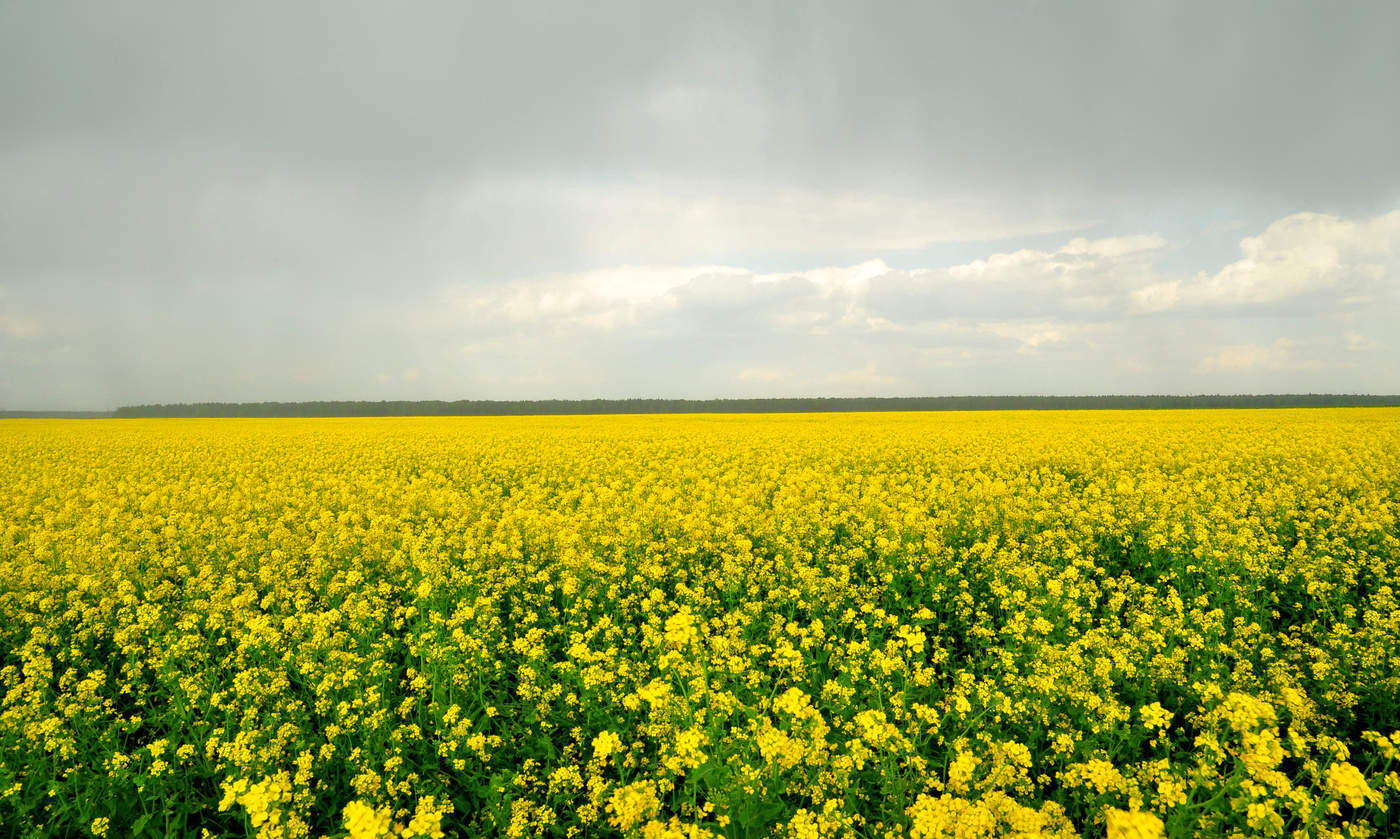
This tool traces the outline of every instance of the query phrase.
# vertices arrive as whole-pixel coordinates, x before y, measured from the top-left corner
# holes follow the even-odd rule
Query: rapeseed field
[[[947,837],[1396,836],[1400,781],[1400,410],[1244,411],[289,420],[0,421],[0,836],[511,837]]]

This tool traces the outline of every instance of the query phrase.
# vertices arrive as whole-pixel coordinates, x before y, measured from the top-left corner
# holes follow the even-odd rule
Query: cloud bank
[[[120,327],[110,311],[69,296],[0,288],[0,347],[18,376],[5,380],[3,398],[37,390],[57,405],[72,393],[105,393],[105,403],[169,400],[173,391],[192,399],[620,397],[624,396],[893,395],[954,393],[1400,391],[1400,284],[1400,211],[1360,219],[1305,212],[1283,218],[1238,241],[1238,257],[1211,271],[1179,276],[1161,268],[1176,244],[1157,234],[1069,239],[1054,249],[1020,249],[941,268],[897,269],[880,258],[846,266],[764,273],[734,266],[627,266],[480,284],[447,284],[430,295],[338,301],[312,325],[264,288],[183,290],[180,297],[121,299]],[[202,308],[241,309],[250,317],[214,322],[177,320],[168,313],[192,308],[194,295]],[[118,370],[156,370],[139,381],[122,379]]]

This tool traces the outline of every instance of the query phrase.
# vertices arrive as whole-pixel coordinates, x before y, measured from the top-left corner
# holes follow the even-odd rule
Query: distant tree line
[[[396,401],[334,401],[166,404],[117,407],[112,416],[123,418],[152,417],[349,417],[372,416],[482,416],[685,413],[768,413],[922,411],[1251,408],[1400,406],[1400,395],[1310,394],[1270,394],[1262,395],[967,396],[868,398],[775,398],[698,400],[686,399],[641,399]]]
[[[0,418],[51,418],[74,419],[109,418],[115,414],[111,411],[50,411],[28,410],[0,410]]]

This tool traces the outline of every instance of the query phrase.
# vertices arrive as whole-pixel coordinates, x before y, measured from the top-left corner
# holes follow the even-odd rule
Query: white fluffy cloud
[[[1259,369],[1275,370],[1289,366],[1293,361],[1292,351],[1295,343],[1287,338],[1280,338],[1268,345],[1249,344],[1224,346],[1202,359],[1200,366],[1203,371],[1245,371]]]
[[[1180,307],[1235,306],[1276,302],[1315,292],[1327,292],[1330,304],[1351,305],[1369,302],[1382,284],[1395,282],[1400,261],[1400,210],[1371,218],[1347,219],[1319,213],[1298,213],[1272,223],[1262,234],[1241,240],[1242,258],[1213,273],[1202,273],[1190,278],[1164,280],[1136,290],[1133,295],[1134,304],[1146,311],[1160,311]]]
[[[962,370],[977,393],[1037,386],[1058,391],[1069,368],[1095,389],[1139,392],[1166,389],[1258,389],[1253,376],[1306,372],[1312,379],[1268,378],[1269,388],[1328,390],[1367,381],[1354,375],[1330,383],[1325,373],[1358,369],[1360,356],[1379,360],[1371,372],[1393,375],[1380,359],[1395,343],[1381,324],[1400,311],[1394,295],[1400,241],[1400,212],[1370,218],[1346,219],[1316,214],[1292,215],[1239,242],[1241,258],[1197,277],[1174,277],[1157,266],[1174,244],[1155,234],[1072,239],[1056,249],[1020,249],[938,269],[899,270],[881,260],[783,273],[759,273],[732,266],[630,267],[515,281],[487,292],[462,292],[445,316],[514,342],[541,335],[576,342],[575,360],[599,346],[646,345],[655,355],[639,362],[642,370],[677,364],[712,393],[942,392],[940,371]],[[1325,294],[1326,320],[1316,317],[1318,293]],[[1400,387],[1377,378],[1362,389]],[[1230,308],[1223,319],[1212,306]]]
[[[631,266],[518,280],[483,290],[465,287],[455,293],[453,311],[477,324],[556,327],[639,328],[664,322],[679,328],[691,323],[711,327],[713,318],[764,324],[778,332],[895,331],[942,323],[965,323],[969,328],[1033,347],[1058,342],[1081,330],[1068,322],[1113,316],[1128,308],[1127,300],[1153,280],[1152,255],[1169,244],[1156,234],[1095,239],[1075,238],[1053,251],[1022,249],[940,269],[898,270],[879,258],[848,266],[763,274],[732,266]]]

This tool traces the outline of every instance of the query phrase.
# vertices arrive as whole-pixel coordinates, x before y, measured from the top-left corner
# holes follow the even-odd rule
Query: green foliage
[[[899,411],[1064,410],[1343,407],[1400,406],[1400,395],[1330,394],[1273,394],[1269,395],[1236,395],[972,396],[867,398],[772,398],[699,400],[677,399],[502,400],[418,401],[320,401],[241,403],[192,403],[122,406],[112,414],[119,418],[154,417],[345,417],[368,416],[495,416],[542,415],[738,413],[790,413]]]

